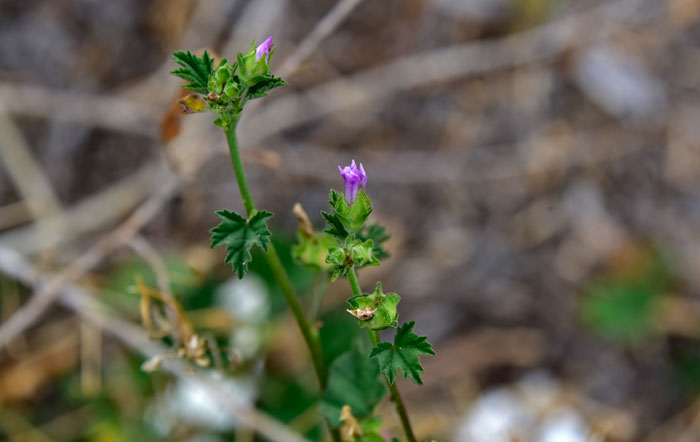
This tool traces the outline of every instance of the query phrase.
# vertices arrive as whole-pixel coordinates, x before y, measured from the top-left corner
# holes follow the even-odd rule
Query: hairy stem
[[[305,342],[311,356],[312,363],[322,392],[327,388],[328,374],[323,355],[318,331],[312,327],[302,309],[295,291],[272,242],[269,242],[268,252],[265,256],[274,278],[279,286],[303,336]],[[245,209],[249,217],[257,211],[248,185],[239,151],[236,134],[236,121],[226,132],[226,136],[230,153],[232,164]],[[337,442],[340,440],[339,433],[329,426],[333,440]]]
[[[407,439],[410,442],[416,442],[416,440],[403,400],[395,383],[391,383],[388,378],[384,375],[385,380],[389,388],[392,400],[395,408],[400,418],[403,429]],[[351,286],[354,296],[361,296],[362,292],[359,283],[356,272],[354,267],[351,267],[347,276]],[[373,347],[379,344],[380,340],[379,332],[374,330],[367,329],[368,334]]]

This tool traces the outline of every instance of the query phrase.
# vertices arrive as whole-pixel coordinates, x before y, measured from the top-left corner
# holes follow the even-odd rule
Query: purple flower
[[[257,45],[255,59],[256,63],[262,58],[270,53],[272,46],[272,41],[274,37],[270,36],[258,46]]]
[[[360,187],[361,188],[365,189],[367,181],[367,175],[361,162],[358,170],[354,159],[351,164],[351,165],[344,168],[337,166],[345,182],[344,194],[347,203],[351,205],[354,203],[358,195]]]

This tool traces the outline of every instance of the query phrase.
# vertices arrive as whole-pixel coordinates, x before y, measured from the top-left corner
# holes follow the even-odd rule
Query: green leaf
[[[382,399],[386,391],[385,385],[379,378],[379,367],[376,361],[367,357],[366,353],[361,351],[357,348],[352,348],[336,358],[330,367],[328,387],[324,393],[319,407],[321,411],[329,420],[335,429],[341,424],[340,418],[341,410],[344,405],[349,405],[354,416],[361,419],[369,416],[374,408]]]
[[[390,257],[389,253],[380,245],[391,237],[386,233],[386,229],[378,224],[372,223],[373,224],[365,225],[356,235],[356,237],[363,240],[372,240],[374,252],[376,257],[381,260]]]
[[[378,282],[374,293],[351,297],[348,301],[349,308],[348,312],[357,318],[358,323],[362,327],[374,330],[382,330],[391,327],[396,327],[398,318],[397,305],[401,298],[395,293],[383,293],[381,282]]]
[[[398,371],[401,370],[405,378],[411,377],[414,382],[420,385],[423,384],[420,374],[423,370],[419,360],[419,355],[434,355],[434,352],[426,337],[417,335],[412,332],[415,322],[410,322],[404,324],[398,329],[394,339],[394,345],[387,342],[379,343],[371,352],[370,357],[376,357],[379,362],[379,366],[386,376],[389,382],[393,384]]]
[[[189,82],[184,88],[206,95],[208,92],[208,85],[209,77],[214,69],[214,60],[209,55],[207,51],[204,51],[203,56],[199,57],[193,54],[189,51],[178,51],[173,54],[174,61],[182,67],[170,73]]]
[[[663,256],[656,250],[637,247],[628,251],[623,261],[611,268],[609,275],[592,283],[584,289],[580,305],[580,313],[585,324],[601,337],[609,341],[631,347],[642,345],[657,332],[656,325],[661,314],[664,297],[673,290],[673,277]]]
[[[381,417],[371,417],[361,420],[359,423],[363,433],[363,436],[356,438],[357,442],[386,442],[384,438],[381,436],[382,428],[382,421]]]
[[[626,281],[608,281],[594,286],[588,290],[582,300],[581,311],[584,321],[597,333],[608,340],[633,346],[640,343],[652,333],[655,313],[659,304],[657,295],[651,287]]]
[[[287,84],[283,79],[276,77],[271,77],[260,82],[249,88],[245,99],[250,100],[267,96],[267,92],[275,88],[287,85]]]
[[[267,227],[266,220],[274,215],[270,212],[264,211],[258,211],[248,220],[234,212],[226,210],[220,210],[215,213],[223,220],[219,225],[211,230],[212,248],[222,245],[226,246],[227,252],[225,262],[232,264],[235,273],[241,278],[247,273],[247,265],[251,260],[250,250],[253,245],[257,245],[267,252],[269,241],[271,234]]]

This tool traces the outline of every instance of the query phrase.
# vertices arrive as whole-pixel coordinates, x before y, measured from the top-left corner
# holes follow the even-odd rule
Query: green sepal
[[[357,197],[351,207],[346,201],[345,196],[332,189],[331,191],[329,204],[333,209],[335,214],[348,232],[354,233],[360,230],[372,211],[372,202],[363,189],[360,189]]]
[[[221,95],[223,91],[224,87],[231,77],[232,73],[226,59],[222,59],[216,69],[209,75],[207,85],[208,91]]]
[[[380,368],[384,373],[391,384],[393,384],[397,373],[400,370],[405,378],[411,377],[414,382],[420,385],[424,384],[419,374],[424,370],[419,360],[419,355],[433,355],[435,354],[431,346],[426,337],[417,335],[412,332],[415,322],[410,322],[402,325],[397,331],[395,336],[393,345],[387,342],[382,342],[375,346],[370,355],[371,358],[376,357],[379,363]]]
[[[348,269],[352,266],[352,262],[345,248],[339,247],[334,247],[329,249],[326,258],[326,263],[330,264],[331,274],[331,281],[333,282],[340,276],[346,276]]]
[[[329,378],[328,385],[319,405],[320,410],[328,419],[333,428],[339,427],[341,423],[340,416],[343,405],[349,405],[354,416],[359,419],[368,417],[384,396],[387,389],[379,377],[380,370],[376,360],[367,357],[367,352],[362,351],[355,346],[335,359],[329,368]]]
[[[255,61],[256,51],[254,46],[249,53],[244,55],[239,53],[237,56],[238,66],[239,66],[238,73],[241,82],[244,87],[251,87],[263,82],[271,79],[270,68],[268,61],[268,58],[272,55],[272,51],[269,56],[262,56],[257,62]]]
[[[368,328],[372,330],[382,330],[391,327],[396,327],[398,318],[397,305],[400,300],[400,296],[395,293],[383,293],[381,282],[377,282],[376,288],[374,292],[370,294],[364,294],[360,296],[354,296],[348,300],[348,305],[351,311],[364,310],[374,311],[370,319],[362,319],[353,314],[357,319],[359,325],[364,328]]]
[[[241,94],[241,88],[237,81],[237,77],[233,77],[232,79],[227,82],[222,92],[222,99],[226,101],[238,101]]]
[[[223,221],[211,231],[212,248],[222,245],[226,246],[227,255],[224,262],[232,264],[234,272],[238,274],[239,278],[243,278],[247,270],[247,265],[251,260],[250,248],[257,245],[267,252],[271,234],[267,226],[267,220],[274,215],[266,211],[257,211],[248,221],[237,213],[226,210],[221,210],[216,212]]]
[[[298,244],[292,248],[292,256],[298,263],[312,271],[331,270],[331,264],[326,261],[329,249],[337,247],[338,243],[334,237],[324,232],[314,232],[314,236],[308,237],[301,234],[298,235]]]
[[[363,241],[359,239],[353,239],[348,246],[348,253],[352,262],[355,266],[357,268],[368,266],[378,266],[380,263],[374,254],[374,248],[372,240]]]
[[[326,212],[321,211],[322,216],[324,217],[330,226],[330,227],[325,230],[325,232],[342,240],[348,236],[348,233],[338,215],[334,214],[330,214]]]
[[[363,226],[361,230],[356,233],[356,237],[363,240],[371,239],[373,243],[373,248],[376,257],[380,260],[390,257],[389,253],[381,245],[391,237],[386,232],[385,228],[375,223],[374,223]]]
[[[179,51],[174,53],[172,57],[176,63],[182,67],[170,73],[181,78],[190,82],[182,87],[206,95],[208,92],[208,85],[209,77],[214,69],[214,59],[210,57],[206,50],[200,58],[189,51]]]

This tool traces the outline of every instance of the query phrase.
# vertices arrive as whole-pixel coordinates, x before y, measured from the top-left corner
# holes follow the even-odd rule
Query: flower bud
[[[258,46],[257,46],[255,54],[255,61],[256,63],[262,58],[269,55],[272,47],[273,36],[270,36]]]
[[[352,205],[357,198],[360,188],[365,189],[367,181],[367,176],[362,164],[361,162],[358,170],[354,159],[352,160],[351,165],[344,168],[338,166],[339,171],[345,182],[345,186],[344,191],[345,199],[348,205]]]

